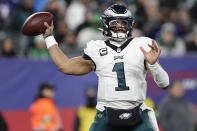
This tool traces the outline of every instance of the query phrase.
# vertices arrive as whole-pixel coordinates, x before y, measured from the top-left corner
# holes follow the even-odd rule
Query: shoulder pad
[[[142,36],[143,37],[136,37],[135,39],[137,40],[149,42],[153,40],[151,38]]]

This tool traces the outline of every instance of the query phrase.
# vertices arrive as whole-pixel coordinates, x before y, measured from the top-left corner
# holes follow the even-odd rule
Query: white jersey
[[[113,45],[108,41],[98,40],[89,42],[84,50],[85,55],[90,57],[94,63],[96,68],[95,72],[98,76],[98,98],[97,109],[103,110],[101,108],[105,106],[116,108],[122,108],[122,109],[135,107],[137,104],[141,103],[145,100],[146,96],[147,84],[145,79],[146,75],[146,71],[144,63],[145,63],[145,59],[143,54],[139,47],[141,46],[147,51],[151,50],[148,44],[152,44],[152,39],[145,37],[136,37],[126,42],[119,47]]]

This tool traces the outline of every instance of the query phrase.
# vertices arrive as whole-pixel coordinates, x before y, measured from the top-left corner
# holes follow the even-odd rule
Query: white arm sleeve
[[[148,64],[148,66],[150,70],[154,80],[160,88],[164,88],[168,86],[169,86],[169,77],[167,73],[161,66],[157,61],[156,63],[152,65],[150,64]]]

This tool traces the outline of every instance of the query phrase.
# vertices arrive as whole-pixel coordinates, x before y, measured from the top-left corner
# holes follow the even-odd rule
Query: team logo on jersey
[[[120,56],[114,56],[114,60],[119,59],[124,59],[124,55]]]
[[[121,120],[125,119],[129,119],[132,115],[132,113],[123,113],[119,115],[119,117]]]
[[[107,48],[102,48],[99,50],[100,56],[102,56],[107,55],[108,51],[107,53]]]

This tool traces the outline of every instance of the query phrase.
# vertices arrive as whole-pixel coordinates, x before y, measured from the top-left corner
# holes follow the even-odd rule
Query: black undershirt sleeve
[[[146,71],[147,69],[146,64],[146,60],[144,60],[144,65]]]
[[[84,53],[82,56],[82,58],[84,58],[86,60],[91,60],[93,63],[95,67],[94,72],[96,69],[96,65],[94,61],[93,61],[91,57]]]

